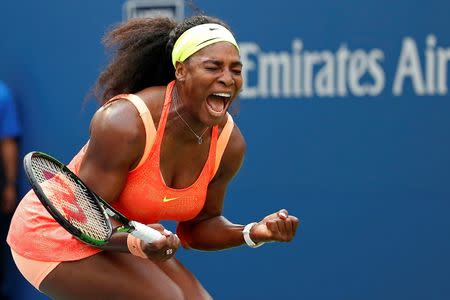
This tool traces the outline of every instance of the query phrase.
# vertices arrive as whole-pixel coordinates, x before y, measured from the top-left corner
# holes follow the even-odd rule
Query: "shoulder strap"
[[[220,165],[221,159],[227,145],[232,132],[234,126],[234,122],[232,117],[228,112],[227,114],[227,122],[221,132],[219,137],[217,141],[216,152],[216,154],[214,166],[214,170],[211,177],[212,178],[214,177]]]
[[[104,106],[109,104],[114,101],[120,99],[124,99],[128,100],[135,106],[138,111],[143,122],[146,134],[146,142],[144,152],[139,163],[132,171],[140,167],[144,163],[148,156],[150,152],[156,136],[156,129],[150,112],[147,106],[142,99],[138,96],[134,94],[121,94],[112,98],[106,102]]]

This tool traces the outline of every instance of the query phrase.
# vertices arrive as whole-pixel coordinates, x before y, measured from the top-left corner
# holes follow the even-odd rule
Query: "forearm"
[[[205,219],[196,223],[191,223],[187,222],[179,224],[177,232],[181,239],[184,240],[189,248],[208,251],[213,250],[219,250],[239,246],[243,244],[244,242],[242,231],[244,227],[243,225],[235,224],[232,223],[222,216],[218,216],[206,219]]]
[[[127,244],[127,239],[128,233],[115,233],[111,238],[107,244],[100,247],[103,250],[109,251],[122,252],[129,253],[129,250]]]
[[[5,177],[5,185],[16,185],[17,175],[18,151],[17,141],[13,138],[9,138],[1,141],[0,146],[1,144],[1,148],[2,162],[4,167]]]

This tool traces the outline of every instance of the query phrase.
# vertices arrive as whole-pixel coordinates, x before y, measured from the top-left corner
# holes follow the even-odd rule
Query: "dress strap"
[[[227,145],[233,129],[234,127],[234,122],[232,117],[228,112],[227,115],[227,121],[224,127],[221,132],[217,142],[215,160],[213,173],[211,178],[213,178],[217,172],[218,169],[220,165],[221,159]]]

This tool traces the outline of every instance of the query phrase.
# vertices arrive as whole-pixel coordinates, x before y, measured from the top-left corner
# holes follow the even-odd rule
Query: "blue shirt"
[[[12,138],[20,136],[21,132],[20,124],[19,123],[15,104],[13,100],[12,95],[9,89],[4,82],[0,81],[0,139],[8,138]]]

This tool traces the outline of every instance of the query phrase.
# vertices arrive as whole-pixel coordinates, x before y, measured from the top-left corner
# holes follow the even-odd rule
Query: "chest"
[[[174,188],[167,185],[160,171],[156,157],[150,157],[144,165],[130,174],[127,179],[125,187],[118,199],[113,203],[117,208],[130,218],[145,223],[153,223],[162,220],[184,221],[194,218],[202,209],[206,200],[208,187],[210,179],[210,166],[208,162],[200,174],[191,185],[181,188]]]
[[[194,143],[181,143],[169,135],[166,135],[159,149],[155,149],[156,153],[159,150],[159,170],[165,184],[169,187],[176,189],[182,189],[191,186],[198,178],[204,170],[205,166],[207,165],[210,152],[210,138],[206,137],[202,144]],[[158,159],[156,154],[154,159]]]

